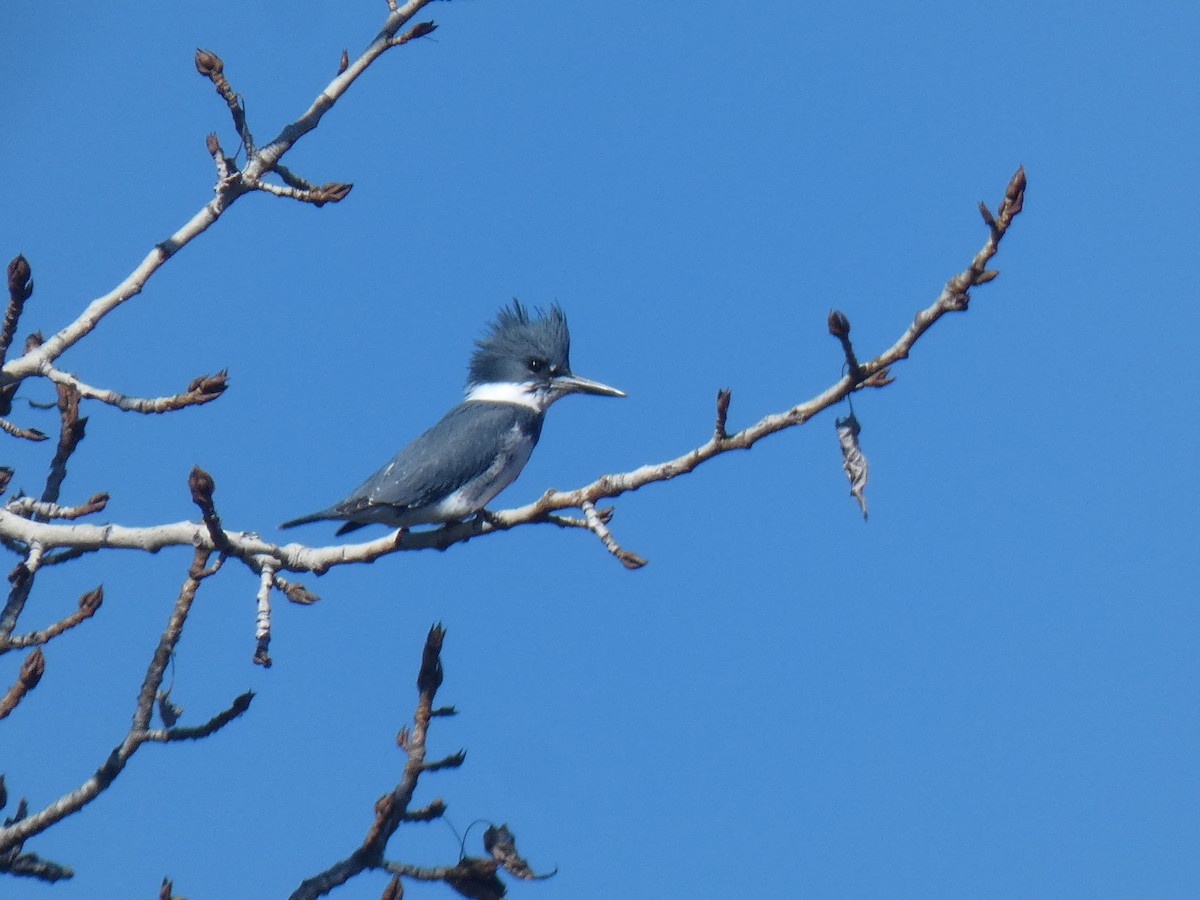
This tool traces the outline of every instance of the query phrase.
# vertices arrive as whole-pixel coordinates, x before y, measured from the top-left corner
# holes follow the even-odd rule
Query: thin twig
[[[95,615],[103,603],[103,586],[98,586],[79,597],[77,609],[62,619],[44,629],[30,632],[16,637],[0,636],[0,655],[13,649],[43,645],[52,639]]]
[[[428,879],[448,881],[453,867],[441,869],[409,869],[401,873],[395,864],[385,862],[383,857],[388,841],[403,821],[426,821],[439,817],[446,806],[438,799],[420,809],[409,808],[420,777],[424,772],[459,765],[463,756],[461,752],[434,763],[425,763],[426,741],[429,724],[435,713],[433,702],[444,677],[440,655],[445,633],[441,625],[434,625],[427,635],[417,680],[418,698],[412,728],[402,728],[397,741],[407,758],[399,783],[375,803],[375,819],[362,843],[347,857],[304,881],[291,895],[291,900],[312,900],[325,894],[366,870],[385,868],[395,873],[420,878],[414,871],[440,872],[440,877]]]
[[[228,370],[222,370],[213,375],[202,375],[193,380],[183,393],[151,398],[131,397],[114,390],[94,387],[83,382],[73,375],[48,365],[45,369],[45,376],[57,384],[73,387],[80,397],[97,400],[122,410],[146,414],[160,414],[210,402],[221,396],[228,386]]]
[[[240,715],[249,703],[249,695],[240,696],[230,708],[197,729],[167,729],[166,734],[149,728],[155,702],[168,664],[180,638],[201,580],[205,577],[205,569],[211,550],[197,547],[187,574],[147,669],[136,703],[131,728],[95,772],[77,788],[59,798],[38,812],[25,816],[0,829],[0,857],[16,848],[20,848],[29,837],[38,834],[87,805],[107,789],[120,774],[138,749],[148,741],[187,739],[202,736],[198,731],[206,729],[211,733]]]

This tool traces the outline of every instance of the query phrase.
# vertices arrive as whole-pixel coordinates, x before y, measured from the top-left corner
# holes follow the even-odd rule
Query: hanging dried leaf
[[[861,427],[852,410],[848,416],[836,420],[836,427],[843,460],[843,468],[851,486],[851,493],[857,500],[865,521],[869,515],[864,493],[868,478],[868,463],[859,445],[858,437]]]
[[[176,704],[170,700],[170,693],[169,689],[165,691],[160,689],[156,694],[156,698],[159,715],[164,724],[169,728],[174,727],[184,711],[182,706]]]

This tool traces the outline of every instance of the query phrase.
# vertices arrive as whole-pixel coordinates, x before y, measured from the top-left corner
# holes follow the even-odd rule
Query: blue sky
[[[68,885],[5,884],[5,897],[151,897],[164,873],[189,897],[279,896],[356,845],[403,764],[392,737],[411,714],[421,640],[432,621],[447,625],[445,700],[463,714],[433,729],[432,752],[470,751],[462,771],[428,776],[418,799],[444,798],[459,831],[478,818],[508,822],[534,867],[561,871],[549,884],[511,886],[512,897],[1194,897],[1200,882],[1200,753],[1195,469],[1198,311],[1193,280],[1200,111],[1192,59],[1200,14],[1191,3],[795,4],[475,2],[431,5],[436,35],[384,57],[286,161],[309,180],[354,182],[349,200],[320,210],[265,196],[247,196],[61,363],[86,381],[145,396],[175,392],[198,374],[229,367],[232,387],[216,404],[158,419],[95,406],[66,486],[69,499],[110,490],[109,520],[141,525],[194,517],[185,477],[195,462],[212,472],[225,525],[283,538],[274,523],[336,500],[458,399],[472,340],[508,298],[567,309],[577,371],[627,390],[628,400],[570,398],[552,409],[538,451],[501,506],[677,454],[708,438],[716,389],[731,386],[733,428],[812,396],[839,376],[841,353],[824,328],[829,308],[845,310],[861,357],[886,348],[983,242],[976,201],[996,204],[1018,163],[1029,172],[1027,204],[994,263],[1003,274],[922,340],[891,386],[855,399],[871,469],[869,525],[846,494],[831,414],[617,502],[614,535],[652,562],[628,573],[588,534],[529,527],[437,553],[406,554],[306,581],[324,600],[310,609],[277,605],[272,670],[252,667],[255,580],[233,566],[203,586],[175,665],[175,698],[198,723],[248,687],[259,693],[248,716],[197,745],[145,748],[107,795],[27,847],[77,869]],[[383,21],[383,2],[44,6],[19,0],[0,10],[6,169],[0,256],[27,255],[38,284],[21,329],[59,329],[212,196],[206,132],[236,144],[224,105],[191,64],[196,46],[218,51],[261,142],[302,111],[333,74],[342,48],[361,49]],[[54,621],[101,580],[106,604],[93,621],[48,647],[44,682],[0,728],[0,765],[11,793],[38,808],[85,779],[124,733],[142,675],[189,560],[178,551],[92,559],[42,575],[24,626]],[[453,862],[458,840],[438,824],[400,831],[389,856],[429,864]],[[36,491],[52,448],[8,445],[15,486]],[[367,875],[333,896],[376,898],[386,879]],[[53,414],[17,408],[21,422],[52,430]],[[289,536],[325,544],[333,530],[313,525]],[[21,653],[0,662],[0,684],[12,683]],[[450,896],[417,884],[411,897]]]

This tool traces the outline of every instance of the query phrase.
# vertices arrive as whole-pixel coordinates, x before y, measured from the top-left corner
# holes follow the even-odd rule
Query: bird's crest
[[[557,304],[553,304],[548,311],[537,310],[537,316],[532,316],[526,307],[514,298],[511,305],[503,307],[498,311],[495,321],[489,324],[487,336],[476,341],[476,347],[469,364],[468,386],[513,380],[513,373],[518,365],[523,371],[530,359],[540,359],[548,370],[569,372],[570,337],[565,314]]]

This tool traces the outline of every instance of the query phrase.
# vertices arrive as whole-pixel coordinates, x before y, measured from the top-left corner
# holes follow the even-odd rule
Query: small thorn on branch
[[[727,419],[731,398],[731,389],[727,388],[718,389],[716,400],[716,417],[714,431],[714,438],[719,441],[729,437],[726,429]]]

